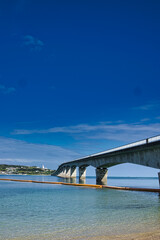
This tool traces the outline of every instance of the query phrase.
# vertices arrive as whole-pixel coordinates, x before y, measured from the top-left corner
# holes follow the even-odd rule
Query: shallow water
[[[124,234],[149,231],[155,231],[159,229],[160,223],[160,196],[156,193],[133,192],[104,189],[92,189],[69,186],[40,184],[13,182],[0,181],[0,239],[7,239],[17,237],[22,237],[32,236],[38,234],[49,234],[64,239],[81,236],[97,236],[101,234],[108,235]],[[158,187],[158,179],[154,178],[150,179],[132,178],[134,179],[120,178],[108,178],[108,185],[146,187]],[[55,177],[47,176],[3,176],[4,178],[27,179],[31,179],[43,181],[63,181]],[[87,178],[86,183],[95,183],[95,178]]]

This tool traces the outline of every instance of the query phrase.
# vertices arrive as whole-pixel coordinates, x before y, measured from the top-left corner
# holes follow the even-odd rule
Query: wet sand
[[[69,236],[57,236],[52,234],[36,235],[24,237],[12,238],[8,238],[5,240],[160,240],[160,230],[155,232],[138,233],[122,235],[118,235],[104,236],[101,235],[97,236],[89,237],[91,236],[77,236],[73,237]]]

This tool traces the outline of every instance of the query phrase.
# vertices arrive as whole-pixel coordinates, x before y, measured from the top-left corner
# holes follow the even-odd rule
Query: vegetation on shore
[[[36,166],[30,166],[14,165],[0,164],[0,174],[20,174],[24,175],[22,174],[29,175],[50,175],[54,173],[56,171],[54,170],[49,169],[45,168],[41,168]]]

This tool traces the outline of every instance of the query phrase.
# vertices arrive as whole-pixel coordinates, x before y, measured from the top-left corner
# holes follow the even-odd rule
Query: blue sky
[[[160,97],[159,93],[160,85],[160,1],[92,1],[60,1],[5,0],[0,2],[0,27],[1,31],[0,48],[0,163],[8,163],[45,166],[55,169],[60,163],[94,153],[159,134],[160,130]],[[116,167],[110,170],[111,175],[128,175],[128,171],[132,175],[156,176],[157,170],[136,166],[126,165]]]

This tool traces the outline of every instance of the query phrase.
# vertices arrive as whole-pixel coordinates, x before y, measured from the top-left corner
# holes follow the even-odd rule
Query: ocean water
[[[41,184],[27,183],[0,181],[0,240],[13,239],[17,238],[22,239],[41,239],[41,236],[53,236],[48,239],[74,239],[72,238],[84,239],[88,237],[104,235],[116,235],[160,230],[160,196],[156,193],[121,191],[106,189],[94,189],[79,187],[56,185]],[[148,187],[159,188],[158,178],[108,178],[108,185],[144,187]],[[0,176],[0,178],[31,179],[43,181],[62,181],[62,179],[50,176]],[[95,183],[95,178],[90,177],[86,179],[86,183]]]

